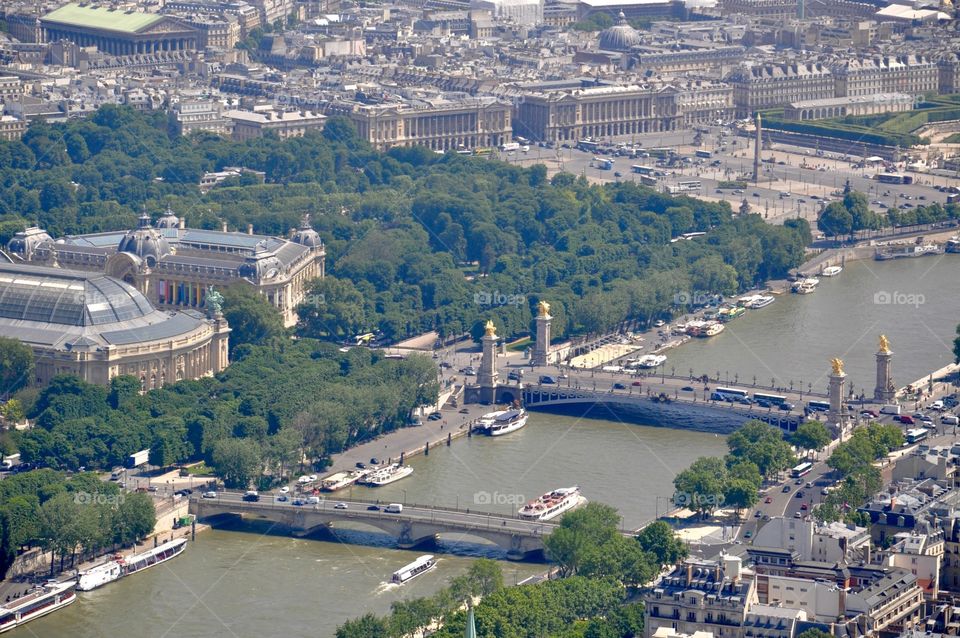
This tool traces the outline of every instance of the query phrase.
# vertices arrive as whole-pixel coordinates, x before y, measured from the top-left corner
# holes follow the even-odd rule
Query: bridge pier
[[[417,537],[414,531],[412,522],[404,520],[401,524],[401,529],[397,540],[397,544],[400,549],[411,549],[429,542],[436,543],[438,534],[428,534],[423,536]]]

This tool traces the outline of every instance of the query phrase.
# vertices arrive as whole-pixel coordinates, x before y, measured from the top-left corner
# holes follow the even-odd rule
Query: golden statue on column
[[[549,316],[550,304],[542,299],[538,304],[538,312],[540,317],[545,317]]]
[[[843,365],[844,365],[842,360],[838,358],[833,358],[831,361],[834,376],[835,375],[843,375],[844,373]]]
[[[885,335],[880,335],[879,340],[879,352],[883,354],[887,354],[891,353],[890,347],[890,343],[888,339]]]
[[[494,323],[492,320],[488,320],[485,326],[485,336],[496,336],[496,328]]]

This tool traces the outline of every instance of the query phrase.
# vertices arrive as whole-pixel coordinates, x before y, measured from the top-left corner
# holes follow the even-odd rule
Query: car
[[[737,402],[744,405],[752,405],[754,401],[748,397],[743,397],[739,399],[738,398]]]
[[[808,507],[807,503],[803,503],[802,505],[801,503],[801,510],[805,511],[809,508]]]
[[[943,400],[937,400],[932,403],[929,407],[930,410],[940,411],[944,410],[945,406]]]
[[[207,499],[212,499],[217,498],[217,493],[214,491],[207,491],[202,494],[202,498]]]
[[[791,488],[790,485],[784,485],[782,489],[783,494],[784,493],[786,493],[790,492]]]
[[[691,386],[683,386],[681,389],[681,391],[689,392],[693,392],[694,390],[695,389]]]
[[[919,420],[923,423],[928,425],[932,425],[934,422],[932,418],[928,415],[923,415]]]
[[[767,521],[771,520],[770,519],[770,517],[768,514],[764,514],[762,520]]]
[[[879,414],[877,411],[869,409],[860,411],[860,417],[866,417],[879,418]]]
[[[469,414],[469,412],[470,412],[468,408],[461,408],[459,411],[460,414]]]
[[[366,509],[369,511],[380,511],[380,506],[378,505],[369,505]]]
[[[755,192],[751,194],[753,197],[760,198],[760,194],[756,192]]]
[[[944,405],[949,408],[956,407],[960,401],[955,395],[951,395],[944,398],[943,401]]]
[[[428,421],[429,420],[433,421],[440,420],[444,417],[442,414],[438,412],[433,412],[435,413],[431,413],[428,417]]]
[[[618,382],[613,384],[613,389],[617,389],[619,390],[626,389],[626,386],[623,384]]]
[[[253,490],[249,490],[243,495],[243,500],[249,502],[255,502],[259,501],[259,495],[257,491]]]
[[[663,320],[659,319],[654,322],[654,327],[662,327],[666,324]]]
[[[899,422],[903,423],[904,424],[914,424],[915,422],[913,418],[911,416],[907,415],[900,415],[898,418]]]
[[[344,510],[348,509],[348,504],[343,502],[339,502],[334,505],[334,509]]]
[[[287,494],[290,490],[289,486],[283,486],[277,491],[281,494]]]
[[[778,409],[782,411],[788,411],[786,412],[792,411],[795,407],[795,405],[791,403],[788,402],[784,402],[778,405]]]
[[[614,174],[615,177],[619,178],[623,176],[622,173],[623,172],[616,171]]]
[[[517,371],[511,371],[507,376],[508,380],[519,381],[521,380],[521,376],[519,372]]]
[[[288,496],[284,494],[279,494],[275,499],[275,501],[280,502],[286,502],[290,499],[289,498]]]
[[[757,406],[763,408],[770,408],[771,404],[767,401],[762,399],[756,401]]]
[[[357,469],[365,469],[366,467],[366,465],[362,462],[357,462],[356,461],[355,466]]]
[[[914,412],[911,416],[915,419],[921,419],[925,416],[923,412],[922,412],[916,411],[918,412]]]
[[[719,189],[716,189],[716,194],[723,194],[723,190]]]
[[[775,163],[778,165],[786,165],[786,163],[784,160],[780,160]]]
[[[798,490],[795,495],[795,498],[802,498],[804,497],[804,493],[802,490]]]
[[[444,361],[440,363],[440,368],[450,369],[454,366],[448,362]]]
[[[158,490],[157,486],[153,485],[150,485],[147,489],[148,492],[157,492]]]
[[[298,478],[298,484],[305,484],[310,482],[309,476],[307,475],[303,475]]]
[[[808,489],[814,488],[813,487],[813,483],[808,481],[805,484],[805,488]]]
[[[748,539],[752,537],[754,535],[753,534],[752,530],[747,530],[744,534],[744,538]]]
[[[949,415],[944,415],[941,419],[942,425],[960,425],[960,417],[951,414]]]
[[[794,484],[799,486],[804,484],[804,480],[801,478],[797,478],[794,483]]]
[[[754,518],[758,518],[762,517],[763,513],[760,510],[756,510],[754,514]]]
[[[298,507],[306,505],[306,500],[301,498],[297,498],[292,501],[292,505]]]
[[[764,501],[765,503],[769,504],[773,502],[773,500],[772,496],[767,496]]]
[[[795,511],[794,518],[798,519],[802,518],[802,515],[800,511],[796,512]]]
[[[307,504],[313,505],[317,505],[321,503],[321,501],[320,497],[316,496],[311,496],[307,498]]]
[[[638,380],[637,381],[633,381],[631,385],[634,386],[638,387],[642,385],[642,382]]]
[[[182,495],[187,496],[193,493],[193,490],[188,488],[184,488],[180,490],[180,491]]]
[[[377,465],[380,463],[379,459],[375,457],[371,457],[370,460],[370,464],[373,465]]]

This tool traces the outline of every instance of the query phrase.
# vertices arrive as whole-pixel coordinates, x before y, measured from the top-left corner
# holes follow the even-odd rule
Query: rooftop
[[[115,10],[103,7],[83,6],[76,4],[68,4],[42,17],[44,21],[53,22],[79,27],[94,28],[126,33],[137,33],[150,26],[165,19],[165,16],[148,13]]]

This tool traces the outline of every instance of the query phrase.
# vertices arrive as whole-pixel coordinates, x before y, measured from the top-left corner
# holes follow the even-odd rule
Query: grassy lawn
[[[506,345],[506,349],[510,351],[517,352],[523,351],[527,348],[532,345],[533,341],[530,337],[525,337],[521,339]]]

